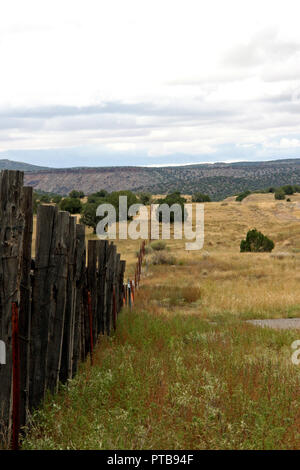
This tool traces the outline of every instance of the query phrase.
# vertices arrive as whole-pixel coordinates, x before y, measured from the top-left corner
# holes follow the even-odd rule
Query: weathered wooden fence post
[[[25,221],[23,242],[22,265],[21,267],[22,271],[20,297],[19,320],[20,346],[20,386],[21,390],[20,405],[20,422],[21,426],[25,425],[27,420],[29,408],[29,375],[30,353],[30,339],[31,317],[31,257],[32,243],[33,221],[33,191],[32,187],[24,187],[22,197],[22,208],[24,215],[24,221]]]
[[[85,306],[83,297],[86,279],[86,268],[85,270],[86,262],[86,256],[85,233],[85,226],[81,224],[76,224],[76,238],[75,261],[75,270],[76,292],[75,320],[74,327],[73,361],[72,374],[73,375],[77,372],[78,364],[82,357],[82,352],[84,348],[83,341],[82,342],[84,327],[84,310]]]
[[[54,274],[55,267],[54,265],[55,233],[58,214],[57,207],[40,205],[37,211],[36,246],[36,250],[33,285],[32,290],[32,304],[30,354],[30,393],[29,397],[30,409],[37,406],[44,395],[46,380],[46,367],[48,340],[49,324],[51,307],[51,303],[57,298],[57,292],[53,292]]]
[[[46,390],[56,392],[59,380],[64,382],[74,376],[80,360],[84,359],[97,340],[99,334],[110,334],[112,326],[116,328],[117,314],[122,306],[125,263],[116,252],[116,245],[105,240],[90,240],[88,244],[88,262],[86,267],[85,228],[66,212],[58,211],[57,206],[49,205],[38,205],[35,252],[36,259],[32,260],[32,245],[33,219],[32,188],[23,188],[23,173],[15,171],[5,171],[0,174],[0,339],[1,343],[0,386],[0,434],[10,440],[12,425],[12,406],[14,402],[14,448],[18,447],[19,424],[26,424],[29,412],[42,402]],[[3,359],[3,347],[7,360]],[[88,312],[88,298],[91,307]],[[14,359],[12,348],[14,344]]]
[[[106,283],[106,334],[110,335],[112,323],[113,299],[113,291],[114,273],[116,254],[116,247],[111,242],[108,246],[107,268]]]
[[[88,240],[88,255],[87,276],[88,290],[91,295],[92,314],[93,322],[92,326],[93,336],[93,344],[95,344],[97,339],[97,333],[98,329],[97,322],[97,289],[97,244],[98,240]]]
[[[123,297],[125,293],[124,290],[124,276],[125,274],[126,262],[122,260],[121,259],[120,263],[119,286],[119,311],[120,311],[123,305]]]
[[[11,408],[12,404],[11,400],[12,384],[12,326],[11,315],[13,302],[19,303],[20,299],[20,286],[22,274],[21,267],[23,243],[24,223],[24,216],[21,203],[22,197],[23,173],[16,171],[8,171],[6,170],[1,172],[0,177],[0,340],[5,343],[6,351],[6,364],[0,365],[0,430],[9,440],[11,428]]]
[[[104,334],[105,332],[106,305],[106,282],[107,260],[107,252],[108,244],[107,240],[99,240],[98,247],[98,283],[97,287],[98,297],[97,305],[98,323],[99,321],[98,328],[98,334],[100,333]]]
[[[63,383],[72,377],[73,350],[74,344],[75,311],[76,305],[76,274],[75,261],[76,239],[76,218],[72,216],[69,216],[69,230],[67,246],[67,275],[66,298],[63,339],[62,352],[62,356],[59,379]]]

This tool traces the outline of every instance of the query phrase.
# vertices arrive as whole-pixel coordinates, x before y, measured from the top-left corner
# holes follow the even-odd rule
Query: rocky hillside
[[[188,194],[198,191],[209,194],[213,200],[219,200],[247,189],[253,190],[265,188],[269,186],[280,186],[286,184],[300,184],[300,159],[282,160],[264,162],[244,162],[228,164],[221,163],[172,167],[151,168],[147,167],[112,167],[90,168],[49,169],[41,169],[37,167],[30,171],[23,167],[17,168],[25,171],[25,183],[39,190],[67,195],[72,189],[82,190],[87,195],[104,188],[109,191],[125,189],[136,191],[149,191],[153,193],[165,193],[175,190]]]

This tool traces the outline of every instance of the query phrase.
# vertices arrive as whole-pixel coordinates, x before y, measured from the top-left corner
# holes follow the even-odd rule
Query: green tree
[[[142,192],[138,194],[138,197],[140,201],[143,205],[150,205],[151,203],[152,197],[151,193],[146,192]]]
[[[165,198],[155,201],[159,204],[166,204],[170,207],[174,204],[178,204],[181,206],[182,214],[182,220],[184,221],[187,216],[187,213],[184,207],[185,202],[186,204],[186,198],[182,197],[179,191],[176,191],[167,195]],[[174,223],[174,213],[170,211],[170,223]],[[162,223],[162,213],[158,212],[157,216],[160,223],[161,221]]]
[[[83,208],[81,213],[81,217],[80,221],[87,226],[91,227],[92,228],[94,233],[96,233],[96,227],[101,218],[97,216],[96,217],[96,212],[98,205],[97,203],[87,203],[83,205]]]
[[[102,189],[101,190],[95,193],[94,194],[95,197],[99,198],[103,198],[107,196],[108,194],[108,192],[106,190]]]
[[[200,202],[198,203],[207,202],[211,202],[209,195],[201,193],[202,192],[198,192],[194,194],[193,194],[192,198],[192,202]]]
[[[69,198],[64,198],[60,203],[60,208],[61,210],[70,212],[70,214],[77,214],[81,212],[82,208],[82,204],[79,198],[75,198],[67,197]]]
[[[39,199],[41,203],[50,203],[51,201],[51,196],[47,194],[42,194]]]
[[[286,186],[282,186],[281,188],[286,195],[290,195],[294,194],[294,189],[292,185],[284,185]]]
[[[263,234],[255,229],[247,231],[246,239],[242,240],[240,246],[240,252],[271,252],[275,246],[273,241]]]
[[[52,202],[56,204],[59,204],[61,202],[62,198],[62,196],[60,195],[56,195],[52,197]]]
[[[82,199],[85,196],[83,191],[72,190],[69,194],[69,197],[72,198]]]
[[[251,194],[251,191],[247,190],[248,191],[244,191],[244,192],[237,195],[236,197],[236,201],[239,201],[240,202],[245,198]]]
[[[116,191],[111,193],[105,198],[105,202],[112,204],[115,207],[117,219],[119,219],[119,197],[122,196],[127,196],[127,207],[129,208],[131,205],[136,204],[139,202],[136,195],[133,192],[129,191]],[[128,217],[128,212],[127,215],[127,220],[131,220],[133,218],[129,216]]]

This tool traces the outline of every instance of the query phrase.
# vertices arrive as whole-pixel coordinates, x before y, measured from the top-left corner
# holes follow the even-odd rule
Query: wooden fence
[[[89,240],[86,254],[85,227],[76,223],[76,219],[67,212],[58,211],[57,206],[41,205],[37,209],[35,250],[34,257],[32,251],[33,216],[32,197],[32,188],[23,186],[23,172],[4,170],[0,175],[0,340],[6,345],[6,364],[0,364],[0,441],[13,442],[13,448],[17,448],[19,427],[26,424],[30,411],[40,404],[47,389],[55,393],[59,382],[65,382],[74,376],[80,362],[92,351],[99,334],[110,334],[116,327],[116,319],[123,303],[124,293],[123,281],[126,261],[121,261],[115,245],[105,240]]]

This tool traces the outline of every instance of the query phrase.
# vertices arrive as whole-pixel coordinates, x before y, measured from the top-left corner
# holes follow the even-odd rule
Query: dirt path
[[[252,320],[247,320],[247,322],[257,326],[273,328],[274,329],[300,329],[300,318],[291,318],[287,319],[274,319]]]

